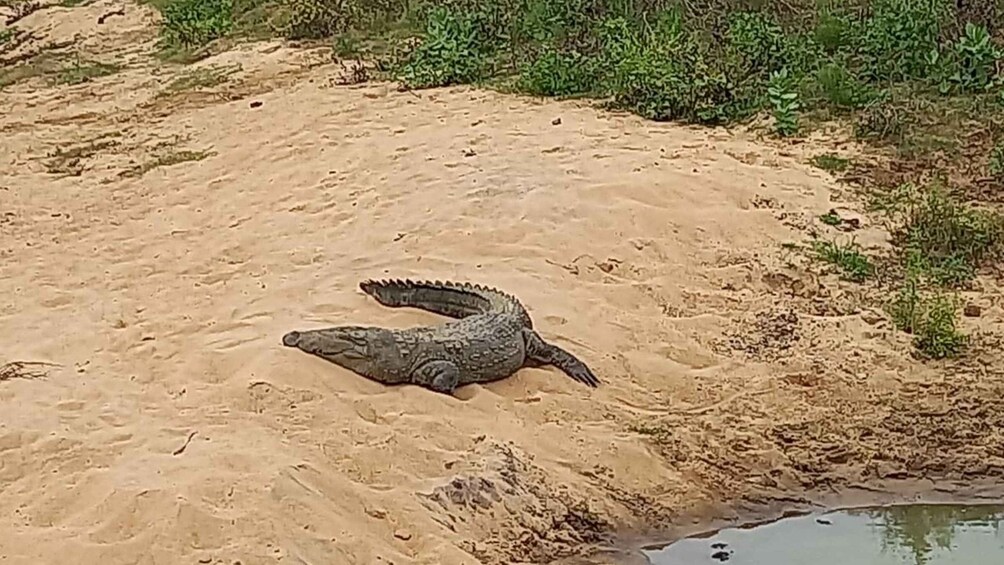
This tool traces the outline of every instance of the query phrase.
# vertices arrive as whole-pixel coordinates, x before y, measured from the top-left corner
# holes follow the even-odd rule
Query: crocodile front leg
[[[577,381],[592,387],[596,387],[601,383],[586,365],[572,354],[559,347],[545,342],[534,330],[524,329],[523,333],[526,346],[526,359],[525,366],[536,367],[548,364],[553,365],[564,372],[573,379]]]
[[[449,361],[439,360],[435,360],[424,363],[416,368],[412,373],[412,383],[423,386],[437,392],[445,394],[452,394],[455,388],[458,386],[460,375],[457,365]]]

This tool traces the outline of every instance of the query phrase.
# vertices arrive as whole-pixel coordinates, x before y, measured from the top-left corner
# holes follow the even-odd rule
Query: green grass
[[[969,341],[969,337],[958,330],[957,323],[959,316],[958,298],[938,292],[925,294],[921,291],[916,279],[910,276],[887,307],[887,311],[898,329],[914,336],[913,341],[914,345],[921,356],[933,359],[944,359],[958,356],[963,352]]]
[[[812,249],[817,259],[837,267],[843,279],[854,282],[863,282],[874,274],[875,266],[867,256],[863,253],[858,245],[852,241],[842,245],[834,241],[828,241],[814,240],[812,244]]]
[[[826,213],[819,216],[820,221],[827,225],[835,227],[842,224],[843,220],[834,210],[830,210],[830,211]]]
[[[840,157],[832,154],[823,154],[814,156],[811,160],[811,163],[818,168],[830,172],[841,172],[845,171],[850,167],[851,163],[849,159]]]
[[[120,71],[122,68],[116,65],[84,60],[76,57],[74,60],[60,69],[52,75],[51,80],[52,84],[72,85],[76,85],[88,82],[94,79],[114,74]]]
[[[942,286],[957,287],[973,279],[980,268],[1001,258],[1003,252],[1004,220],[998,212],[964,204],[938,184],[921,191],[907,185],[897,193],[899,200],[885,210],[899,224],[893,233],[906,268]]]

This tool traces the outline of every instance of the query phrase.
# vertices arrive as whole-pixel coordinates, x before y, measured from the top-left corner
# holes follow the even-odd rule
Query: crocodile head
[[[283,345],[297,348],[305,352],[318,356],[345,368],[363,375],[380,375],[394,368],[401,362],[396,345],[391,332],[385,329],[354,326],[342,326],[332,328],[304,331],[290,331],[282,337]]]

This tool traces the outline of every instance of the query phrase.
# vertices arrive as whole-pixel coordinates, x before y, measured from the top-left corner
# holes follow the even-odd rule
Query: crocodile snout
[[[300,338],[300,332],[296,331],[292,331],[285,334],[282,339],[283,345],[289,347],[293,347],[297,346]]]

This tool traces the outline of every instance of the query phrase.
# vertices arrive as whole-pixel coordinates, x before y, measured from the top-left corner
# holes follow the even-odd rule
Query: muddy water
[[[653,565],[851,565],[1001,565],[1004,558],[1004,505],[911,504],[841,510],[789,518],[756,527],[724,529],[707,536],[687,538],[660,549],[645,552]]]

